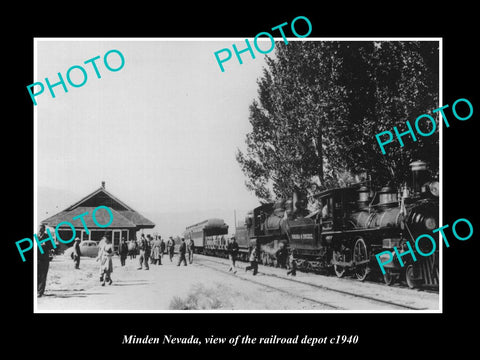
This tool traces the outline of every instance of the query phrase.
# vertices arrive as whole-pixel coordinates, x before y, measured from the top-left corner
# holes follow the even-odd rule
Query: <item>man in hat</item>
[[[119,254],[120,256],[121,266],[125,266],[126,259],[129,251],[127,242],[126,241],[125,237],[122,238],[122,242],[120,245]]]
[[[80,251],[80,238],[78,237],[76,237],[74,242],[73,249],[73,260],[75,265],[75,269],[79,269],[81,252]]]
[[[179,258],[177,266],[180,266],[181,263],[184,262],[184,266],[187,266],[187,263],[185,255],[186,253],[186,247],[185,240],[183,237],[181,240],[181,243],[178,250],[179,252]]]
[[[236,264],[236,258],[238,254],[239,249],[238,244],[234,235],[232,235],[227,246],[227,252],[230,262],[230,266],[229,271],[233,270],[234,274],[237,272],[235,264]]]
[[[43,296],[45,290],[48,271],[49,269],[50,256],[50,252],[53,247],[50,240],[40,244],[41,248],[42,246],[43,254],[37,246],[37,297]],[[44,224],[40,224],[37,236],[40,242],[45,239],[50,237],[46,231],[46,227]],[[52,231],[49,232],[52,234]]]
[[[276,267],[287,268],[288,252],[283,242],[280,242],[279,247],[275,254],[276,260],[277,260]]]
[[[142,234],[138,244],[139,252],[139,266],[138,270],[141,270],[143,265],[145,266],[145,270],[149,270],[148,257],[149,259],[150,253],[150,246],[149,241],[145,238],[144,234]]]
[[[194,242],[192,238],[190,238],[188,242],[187,248],[188,254],[188,259],[190,264],[192,264],[193,260],[194,248],[195,247]]]
[[[160,255],[162,259],[163,257],[163,255],[165,251],[166,245],[163,239],[163,237],[162,239],[160,235]]]
[[[168,241],[167,248],[167,253],[168,251],[170,261],[172,262],[173,256],[174,258],[175,245],[174,241],[172,237],[170,237]]]

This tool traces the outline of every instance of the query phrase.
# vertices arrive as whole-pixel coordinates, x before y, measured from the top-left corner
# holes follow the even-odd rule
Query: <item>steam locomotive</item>
[[[316,211],[306,210],[306,197],[296,193],[289,199],[260,205],[247,214],[244,227],[238,227],[235,233],[240,249],[240,259],[247,260],[249,247],[257,246],[260,252],[261,262],[266,265],[273,265],[277,260],[275,255],[281,246],[294,253],[299,269],[319,272],[332,271],[339,277],[350,274],[363,282],[371,272],[379,274],[379,268],[375,255],[383,251],[391,252],[394,260],[385,266],[384,282],[389,286],[397,280],[404,277],[409,287],[413,288],[423,285],[438,286],[439,270],[438,246],[431,256],[425,257],[417,256],[415,263],[410,255],[403,258],[404,266],[400,266],[394,247],[401,253],[407,250],[406,242],[414,243],[417,236],[428,233],[438,227],[439,211],[439,185],[437,181],[429,181],[426,163],[418,160],[410,164],[412,179],[409,184],[405,183],[399,190],[386,186],[377,191],[372,190],[368,181],[341,188],[328,189],[314,194],[318,207]],[[226,252],[228,226],[219,218],[194,225],[186,229],[186,237],[197,236],[196,247],[202,253],[217,256],[225,256]],[[423,253],[428,253],[430,249],[421,249]],[[438,245],[438,236],[433,236]]]

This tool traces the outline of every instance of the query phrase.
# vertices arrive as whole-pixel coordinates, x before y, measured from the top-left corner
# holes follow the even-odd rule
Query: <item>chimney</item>
[[[105,189],[105,181],[102,181],[101,184],[102,188]]]

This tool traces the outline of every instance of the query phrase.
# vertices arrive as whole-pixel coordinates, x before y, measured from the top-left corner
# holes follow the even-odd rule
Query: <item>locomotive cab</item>
[[[349,271],[354,271],[358,279],[364,280],[368,274],[367,265],[370,260],[370,256],[367,244],[364,239],[364,229],[357,229],[355,221],[352,221],[352,214],[359,212],[359,208],[362,207],[367,210],[360,210],[360,213],[368,215],[369,190],[365,187],[361,187],[358,185],[344,188],[337,188],[324,191],[315,196],[322,206],[322,210],[318,218],[318,236],[323,246],[329,249],[329,261],[338,277],[343,277]]]
[[[347,188],[337,188],[323,191],[315,195],[314,196],[321,205],[321,210],[318,215],[319,224],[321,224],[320,229],[322,232],[327,231],[339,231],[349,227],[349,214],[357,208],[358,192],[356,187],[349,187]]]

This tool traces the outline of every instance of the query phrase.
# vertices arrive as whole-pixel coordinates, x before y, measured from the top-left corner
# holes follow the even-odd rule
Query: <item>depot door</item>
[[[120,242],[121,236],[121,230],[112,230],[112,242],[114,249],[114,251],[118,251],[119,249]]]

